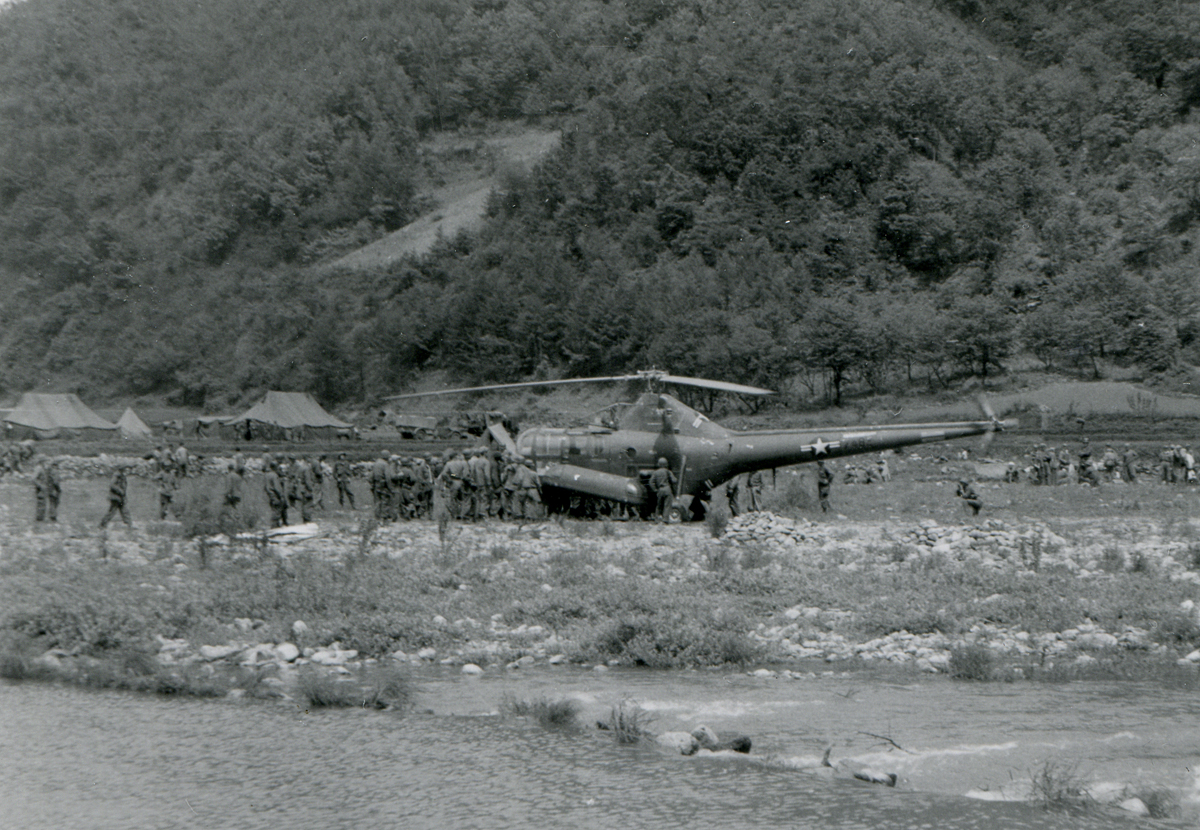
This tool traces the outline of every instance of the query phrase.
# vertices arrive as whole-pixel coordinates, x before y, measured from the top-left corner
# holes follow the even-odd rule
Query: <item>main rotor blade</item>
[[[662,382],[706,388],[744,395],[753,395],[761,396],[777,394],[774,391],[756,387],[719,381],[672,375],[667,374],[655,378]]]
[[[626,376],[595,377],[497,384],[401,394],[386,397],[382,400],[395,400],[427,396],[431,396],[510,389],[539,387],[596,382],[610,382],[634,380],[639,379],[639,375],[624,375]]]

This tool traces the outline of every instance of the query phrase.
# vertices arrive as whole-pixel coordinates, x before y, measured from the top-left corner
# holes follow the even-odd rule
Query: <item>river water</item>
[[[1196,827],[1200,801],[1200,702],[1195,692],[1130,683],[966,684],[933,677],[909,684],[863,673],[780,682],[721,672],[590,671],[552,666],[530,672],[494,672],[475,678],[436,668],[416,674],[417,708],[409,714],[357,710],[307,711],[293,703],[185,700],[48,685],[0,683],[0,828],[39,828],[607,828],[739,827],[918,828]],[[1025,802],[985,800],[1019,793],[1046,761],[1070,765],[1093,786],[1169,788],[1181,798],[1184,818],[1156,823],[1111,808],[1075,815],[1044,811]],[[653,718],[654,731],[691,730],[700,724],[753,737],[753,753],[682,757],[652,746],[618,746],[593,726],[623,699],[636,700]],[[561,733],[497,713],[505,698],[571,697],[582,704],[581,723],[593,728]],[[827,746],[836,762],[853,761],[900,775],[896,789],[831,776],[818,763]]]

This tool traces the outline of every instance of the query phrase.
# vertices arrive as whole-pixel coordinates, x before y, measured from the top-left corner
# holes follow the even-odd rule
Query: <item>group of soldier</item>
[[[299,514],[299,519],[305,523],[311,522],[315,510],[324,510],[324,484],[327,473],[332,473],[338,486],[339,504],[344,505],[347,494],[353,510],[353,493],[348,489],[352,471],[345,453],[340,453],[332,469],[327,469],[326,455],[309,458],[301,454],[273,454],[265,448],[262,459],[263,477],[263,488],[269,512],[269,524],[273,528],[289,524],[289,510],[293,519]],[[240,467],[239,458],[235,456],[234,465],[235,472]]]
[[[1195,460],[1190,450],[1178,445],[1168,445],[1163,448],[1156,463],[1147,466],[1142,463],[1138,454],[1130,444],[1125,444],[1120,451],[1108,444],[1100,454],[1093,454],[1090,444],[1086,439],[1075,457],[1067,447],[1057,448],[1038,443],[1032,451],[1026,471],[1029,482],[1035,485],[1053,485],[1075,483],[1097,486],[1103,482],[1122,482],[1135,485],[1148,468],[1151,474],[1158,473],[1163,483],[1197,483]],[[1016,462],[1010,462],[1005,477],[1006,481],[1015,482],[1020,480],[1020,472]]]
[[[443,464],[434,463],[430,471],[432,475],[430,493],[436,488],[450,516],[455,519],[476,521],[492,518],[523,521],[542,517],[542,499],[539,481],[531,460],[479,447],[455,455]]]
[[[0,475],[8,473],[22,473],[22,464],[32,458],[34,454],[34,449],[31,442],[6,441],[0,444]]]

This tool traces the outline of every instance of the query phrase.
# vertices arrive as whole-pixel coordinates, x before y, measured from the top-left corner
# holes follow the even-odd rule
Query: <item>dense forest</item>
[[[140,395],[219,411],[266,388],[309,389],[330,405],[396,392],[421,371],[443,368],[465,382],[573,376],[648,368],[761,384],[814,400],[996,375],[1015,354],[1086,377],[1120,365],[1165,382],[1185,383],[1200,360],[1200,122],[1200,5],[1154,0],[925,0],[625,0],[288,0],[29,0],[0,10],[0,394],[50,386],[100,397]],[[478,131],[514,119],[562,127],[562,146],[530,173],[509,175],[491,197],[483,230],[441,242],[430,254],[375,273],[339,272],[322,264],[403,225],[424,211],[422,139],[441,130]]]

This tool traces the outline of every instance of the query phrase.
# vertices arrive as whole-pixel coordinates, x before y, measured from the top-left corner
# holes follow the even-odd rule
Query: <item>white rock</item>
[[[1193,663],[1200,663],[1200,648],[1190,653],[1185,657],[1186,660]]]
[[[593,667],[593,671],[599,673],[607,672],[609,670],[607,666],[603,664],[599,664]]]
[[[669,732],[658,735],[655,739],[659,745],[676,751],[683,755],[692,755],[698,750],[700,745],[696,738],[686,732]]]
[[[547,662],[552,665],[558,665],[565,662],[565,655],[561,654],[556,654],[549,657]]]
[[[292,662],[298,658],[300,653],[298,647],[291,643],[286,642],[278,644],[275,648],[274,652],[277,658],[286,662]]]
[[[790,608],[784,612],[784,615],[787,619],[792,620],[798,619],[802,614],[801,610],[797,608]]]
[[[431,647],[426,647],[421,649],[417,653],[417,657],[424,660],[431,660],[435,658],[437,653],[436,649]]]
[[[484,670],[476,664],[468,663],[462,666],[461,673],[468,675],[480,675],[484,673]]]
[[[242,647],[235,644],[227,644],[218,646],[210,645],[204,645],[199,648],[198,652],[201,658],[208,661],[212,661],[222,659],[228,657],[241,651]]]
[[[1132,797],[1120,802],[1117,806],[1121,809],[1140,816],[1149,815],[1149,810],[1146,804],[1140,798]]]
[[[1118,640],[1114,635],[1100,631],[1081,633],[1076,640],[1076,644],[1081,647],[1101,649],[1106,648],[1115,648],[1118,644]]]
[[[719,743],[719,739],[715,732],[709,727],[703,725],[698,727],[691,732],[691,736],[699,743],[701,747],[710,748],[715,746]]]
[[[439,614],[434,616],[432,620],[434,625],[443,626],[447,625],[447,621],[445,617]]]
[[[770,679],[774,678],[777,676],[775,672],[769,669],[762,668],[750,673],[754,677]]]
[[[292,629],[293,634],[298,640],[303,635],[309,632],[309,627],[301,619],[293,622]]]

